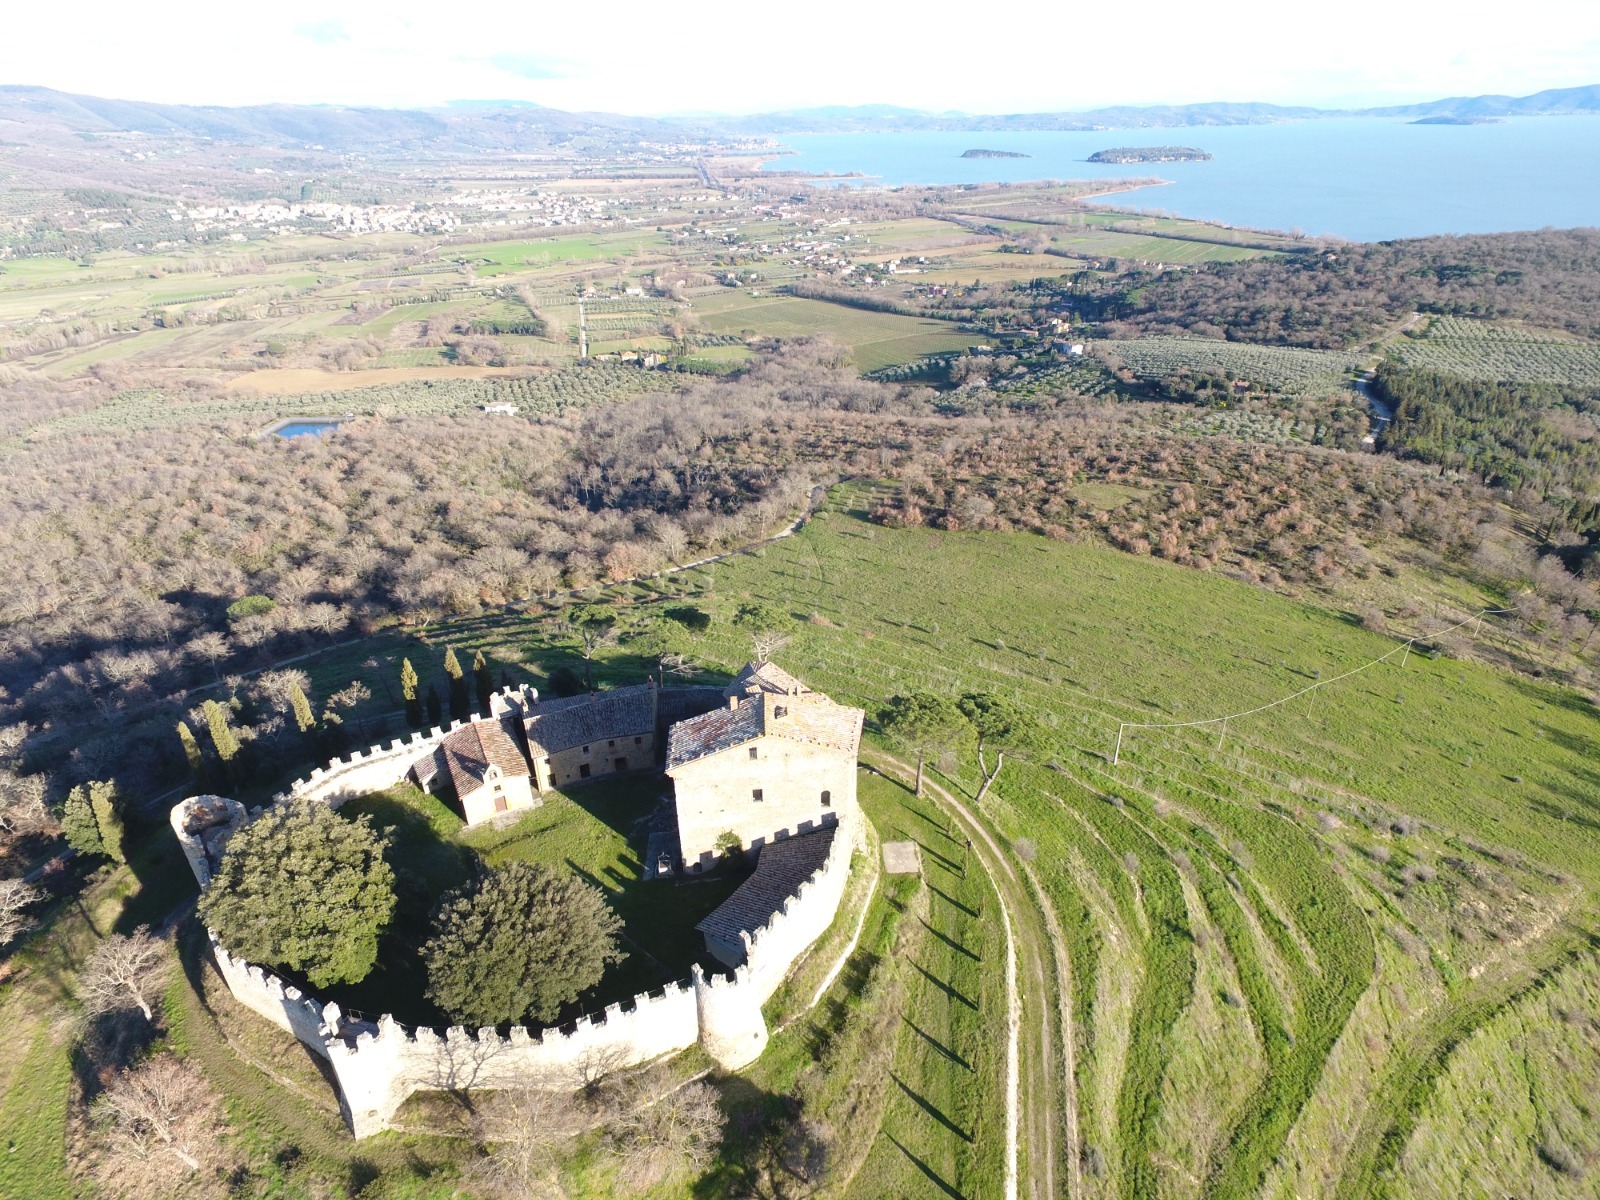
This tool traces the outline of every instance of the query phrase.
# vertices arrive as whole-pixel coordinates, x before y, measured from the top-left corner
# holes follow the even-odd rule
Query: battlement
[[[378,744],[336,759],[298,779],[274,798],[279,804],[297,799],[324,802],[336,808],[347,800],[387,788],[404,780],[411,766],[419,759],[433,752],[451,734],[465,727],[472,721],[455,721],[412,733],[409,737],[393,739],[388,745]],[[537,691],[528,686],[509,686],[492,694],[490,707],[492,713],[520,710],[537,698]]]
[[[327,1057],[322,1032],[330,1016],[321,1002],[259,967],[235,957],[208,931],[211,953],[218,970],[233,996],[244,1005],[291,1034],[316,1053]],[[337,1006],[328,1006],[337,1014]]]

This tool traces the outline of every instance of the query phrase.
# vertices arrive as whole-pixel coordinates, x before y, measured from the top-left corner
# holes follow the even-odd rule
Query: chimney
[[[730,711],[735,711],[739,708],[740,698],[737,694],[728,696],[728,707]]]

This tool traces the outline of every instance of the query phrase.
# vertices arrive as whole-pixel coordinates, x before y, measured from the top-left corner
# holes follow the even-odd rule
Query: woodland
[[[0,1053],[1,1190],[117,1192],[119,1163],[139,1162],[133,1194],[489,1194],[765,1195],[1000,1194],[1003,1079],[1023,1087],[1023,1172],[1040,1195],[1358,1195],[1387,1172],[1420,1195],[1429,1170],[1405,1157],[1468,1139],[1473,1037],[1514,1041],[1518,1013],[1567,1047],[1525,1093],[1562,1097],[1516,1150],[1561,1196],[1582,1194],[1600,1160],[1570,1084],[1598,1050],[1580,993],[1592,984],[1593,710],[1600,687],[1600,232],[1567,230],[1347,246],[1085,206],[1082,185],[807,192],[724,157],[643,149],[523,188],[330,171],[301,194],[414,224],[371,234],[223,225],[155,198],[167,167],[139,167],[150,196],[76,179],[0,231],[0,830],[0,915],[16,1053]],[[211,789],[257,804],[329,756],[466,714],[513,681],[561,695],[651,676],[718,682],[755,651],[870,712],[862,801],[877,832],[922,843],[924,878],[857,879],[860,924],[829,933],[830,959],[780,997],[773,1048],[748,1075],[725,1077],[686,1057],[634,1078],[597,1070],[558,1104],[536,1090],[463,1105],[442,1093],[405,1116],[406,1135],[353,1151],[322,1077],[235,1010],[207,968],[199,924],[149,933],[188,899],[163,814],[176,796]],[[488,900],[487,874],[523,858],[581,876],[646,923],[662,909],[639,876],[655,781],[629,796],[553,796],[527,821],[465,840],[447,801],[402,789],[318,814],[357,842],[363,871],[414,856],[360,928],[329,919],[340,970],[278,964],[364,1013],[386,993],[338,994],[392,940],[383,966],[442,983],[429,1008],[481,1022],[565,1019],[683,975],[697,944],[656,961],[615,931],[590,896],[593,959],[548,997],[521,994],[534,965],[506,969],[503,1002],[479,1008],[476,909],[527,913],[544,881],[522,877]],[[1032,733],[971,744],[951,696],[990,697]],[[1022,1065],[1006,1071],[1002,946],[1020,954]],[[942,704],[944,748],[897,730],[896,711]],[[1256,727],[1176,726],[1262,703]],[[205,152],[240,198],[266,186]],[[506,204],[562,225],[503,229]],[[276,436],[296,417],[337,426],[322,436]],[[429,924],[434,895],[452,888],[453,926]],[[251,880],[278,883],[282,849],[263,853]],[[240,910],[228,933],[244,945],[261,914]],[[51,1013],[83,1016],[64,1048]]]

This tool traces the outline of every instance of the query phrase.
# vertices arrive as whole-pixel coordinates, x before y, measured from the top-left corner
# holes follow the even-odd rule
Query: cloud
[[[487,60],[490,65],[506,73],[520,78],[532,80],[541,80],[567,78],[570,74],[567,70],[547,60],[535,56],[519,54],[502,54],[489,57]]]
[[[342,23],[336,20],[304,23],[295,27],[293,31],[296,36],[320,45],[329,45],[349,41],[351,36]]]

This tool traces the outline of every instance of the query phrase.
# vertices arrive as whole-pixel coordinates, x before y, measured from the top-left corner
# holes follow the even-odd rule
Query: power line
[[[1425,635],[1417,635],[1399,644],[1386,654],[1326,680],[1320,680],[1289,695],[1251,709],[1207,719],[1166,723],[1146,723],[1120,722],[1111,765],[1118,766],[1124,731],[1131,729],[1171,729],[1220,725],[1219,748],[1228,722],[1266,711],[1383,663],[1397,654],[1402,654],[1402,667],[1407,661],[1410,649],[1415,643],[1445,634],[1475,622],[1481,627],[1483,616],[1512,614],[1515,609],[1484,609],[1453,626]]]

